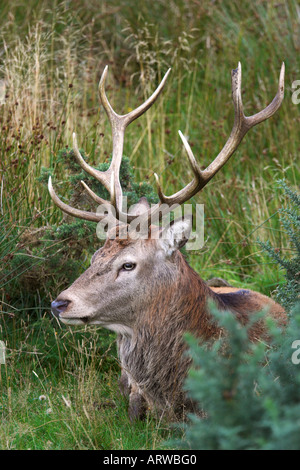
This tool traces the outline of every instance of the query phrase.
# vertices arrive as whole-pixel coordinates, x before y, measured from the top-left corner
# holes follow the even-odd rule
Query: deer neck
[[[150,295],[137,314],[137,319],[133,327],[131,337],[119,337],[119,355],[122,366],[132,380],[144,394],[149,402],[155,398],[156,403],[165,404],[176,400],[181,402],[182,386],[191,360],[185,353],[187,346],[183,338],[184,333],[188,331],[204,339],[216,338],[219,330],[213,324],[206,309],[207,296],[214,296],[214,294],[196,272],[192,270],[178,251],[178,258],[175,263],[176,271],[172,266],[170,272],[165,272],[165,277],[160,280],[157,276],[155,286],[150,289]]]
[[[166,327],[170,328],[173,325],[172,331],[177,331],[180,336],[183,331],[189,331],[201,336],[206,339],[218,334],[219,328],[213,325],[212,319],[207,309],[207,302],[209,298],[213,299],[219,304],[218,296],[213,292],[193,269],[188,264],[180,252],[174,253],[175,259],[169,273],[166,271],[163,281],[158,276],[155,285],[142,309],[139,313],[136,328],[148,326],[153,335],[157,331],[166,331]]]

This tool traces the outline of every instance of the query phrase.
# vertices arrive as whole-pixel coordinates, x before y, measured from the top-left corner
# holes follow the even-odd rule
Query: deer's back
[[[246,289],[241,289],[227,286],[225,287],[211,287],[211,290],[216,293],[222,307],[227,310],[231,311],[237,315],[241,323],[247,323],[250,315],[263,310],[263,309],[267,309],[267,315],[275,320],[278,324],[283,326],[286,322],[286,313],[283,307],[270,298],[258,292]],[[264,325],[259,321],[256,326],[253,327],[253,337],[260,337],[264,336]]]

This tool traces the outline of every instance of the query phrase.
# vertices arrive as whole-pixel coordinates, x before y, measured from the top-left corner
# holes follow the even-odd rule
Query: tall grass
[[[186,135],[201,166],[207,166],[222,148],[229,135],[233,121],[230,81],[230,71],[241,60],[243,71],[243,97],[246,114],[252,114],[266,106],[275,95],[281,62],[286,62],[286,99],[276,116],[250,131],[230,161],[192,202],[205,204],[205,245],[198,253],[189,253],[189,261],[205,280],[219,275],[232,283],[270,294],[283,278],[255,241],[267,239],[277,250],[289,250],[288,242],[280,227],[277,209],[283,205],[283,197],[276,187],[275,180],[284,177],[293,187],[299,180],[299,109],[291,100],[291,83],[299,77],[299,9],[295,1],[196,2],[191,0],[140,2],[137,10],[134,0],[104,1],[26,1],[13,0],[0,5],[0,117],[1,121],[0,168],[1,267],[19,255],[20,247],[31,256],[30,242],[43,227],[62,222],[62,215],[53,205],[45,188],[37,180],[43,166],[56,168],[55,185],[59,193],[68,201],[68,186],[63,183],[65,169],[57,164],[57,154],[62,147],[71,146],[71,133],[76,130],[80,147],[84,148],[92,165],[110,156],[112,142],[110,128],[103,109],[99,105],[97,86],[104,65],[109,64],[107,93],[114,108],[121,114],[139,105],[155,88],[169,66],[173,68],[168,83],[158,102],[126,131],[124,152],[135,167],[136,179],[154,182],[153,171],[159,174],[166,194],[172,194],[193,178],[177,132],[180,128]],[[10,281],[17,283],[20,271],[11,273],[10,279],[1,279],[1,312],[0,335],[7,343],[8,360],[6,366],[0,365],[1,448],[158,448],[170,430],[150,417],[146,422],[132,426],[126,416],[126,400],[119,397],[116,381],[118,366],[112,336],[107,335],[102,349],[99,344],[99,330],[88,331],[60,329],[49,315],[50,295],[43,297],[36,288],[34,307],[25,293],[10,299]],[[46,252],[36,259],[37,267],[47,264]]]

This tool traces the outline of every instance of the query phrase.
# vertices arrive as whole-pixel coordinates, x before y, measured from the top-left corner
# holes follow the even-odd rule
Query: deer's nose
[[[64,312],[67,308],[71,301],[67,300],[56,300],[51,303],[51,310],[54,316],[59,317],[60,313]]]

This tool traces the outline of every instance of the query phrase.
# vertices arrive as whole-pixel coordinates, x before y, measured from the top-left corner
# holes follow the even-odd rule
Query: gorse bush
[[[209,306],[213,317],[227,331],[227,335],[218,341],[209,349],[202,345],[194,337],[188,336],[189,352],[195,363],[186,382],[186,388],[190,396],[208,416],[204,419],[192,414],[186,429],[185,440],[179,445],[193,449],[236,450],[257,449],[261,450],[300,449],[300,365],[297,353],[293,348],[293,342],[300,339],[300,303],[292,311],[291,320],[284,332],[271,322],[268,329],[272,338],[269,346],[262,342],[250,343],[247,334],[247,327],[242,326],[230,312],[219,312],[214,305]]]
[[[300,195],[288,186],[285,181],[282,180],[278,182],[289,200],[289,202],[286,207],[279,209],[280,219],[283,228],[290,242],[290,256],[281,256],[278,250],[274,249],[269,242],[264,243],[260,241],[260,243],[263,248],[272,258],[285,273],[285,282],[277,287],[276,292],[277,301],[281,304],[288,310],[290,310],[296,302],[300,300]]]

